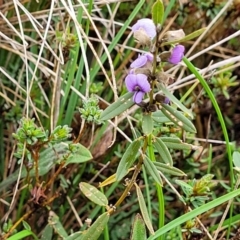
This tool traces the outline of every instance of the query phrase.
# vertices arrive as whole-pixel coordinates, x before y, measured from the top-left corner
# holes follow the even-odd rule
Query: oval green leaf
[[[162,108],[162,112],[174,123],[178,126],[187,131],[192,133],[196,133],[196,129],[192,122],[179,111],[178,111],[174,108],[166,104],[161,104]]]
[[[167,42],[162,43],[162,46],[174,44],[181,42],[189,41],[190,40],[197,37],[203,33],[206,29],[207,28],[202,28],[198,30],[197,30],[181,39],[175,41]]]
[[[23,230],[15,234],[8,238],[6,239],[10,240],[14,240],[23,239],[28,236],[32,235],[34,239],[38,240],[36,239],[38,239],[33,232],[32,232],[28,230]]]
[[[145,165],[146,169],[148,172],[153,178],[155,182],[162,186],[163,186],[162,180],[158,171],[156,167],[153,162],[149,159],[145,157],[143,163],[144,161],[144,167]]]
[[[116,182],[116,174],[114,174],[112,175],[103,181],[104,182],[99,183],[99,186],[100,188],[106,186],[115,182]],[[128,174],[129,172],[134,170],[134,168],[130,168],[128,171]]]
[[[158,85],[161,90],[171,101],[172,102],[180,109],[185,113],[191,118],[193,119],[193,116],[191,110],[187,109],[174,95],[170,92],[169,91],[164,85],[160,83],[159,85],[158,83]]]
[[[81,163],[91,160],[92,158],[91,152],[85,147],[79,143],[78,144],[74,144],[75,146],[73,147],[76,147],[76,151],[75,151],[68,157],[66,162],[65,165],[66,166],[71,163]]]
[[[43,230],[42,232],[41,239],[42,240],[52,240],[53,233],[53,229],[48,223]]]
[[[154,142],[153,143],[154,146],[158,152],[164,162],[169,165],[172,166],[173,164],[172,158],[170,153],[167,147],[164,143],[160,138],[156,138]]]
[[[63,240],[82,240],[81,236],[82,238],[82,231],[77,231],[79,232],[76,232],[70,235],[66,238]]]
[[[163,173],[168,174],[175,176],[186,176],[186,174],[182,171],[179,169],[172,166],[170,166],[166,164],[158,162],[154,162],[152,163],[156,166],[157,170]]]
[[[152,18],[153,22],[157,25],[157,24],[161,24],[161,25],[163,24],[164,14],[164,6],[162,1],[160,0],[158,0],[153,4],[152,9]]]
[[[56,212],[50,211],[49,212],[48,223],[61,238],[65,239],[68,235],[61,222],[57,214],[54,213]]]
[[[108,204],[108,200],[105,195],[101,192],[95,187],[85,182],[81,182],[79,185],[80,188],[84,195],[93,202],[97,204],[98,205],[103,206],[107,206]]]
[[[192,145],[187,143],[183,143],[182,140],[176,137],[161,137],[160,139],[162,140],[167,147],[171,149],[184,150],[194,150],[198,148]]]
[[[42,176],[49,172],[53,166],[55,166],[57,161],[62,160],[64,159],[67,153],[69,153],[69,149],[68,144],[67,144],[63,142],[52,145],[40,152],[39,163],[39,176]],[[0,183],[0,192],[4,189],[5,189],[10,185],[16,181],[19,175],[19,170],[16,170],[15,172],[11,174],[8,178],[1,182]],[[25,178],[27,176],[27,172],[25,167],[24,167],[21,172],[21,178]],[[30,178],[31,177],[35,176],[35,169],[32,169],[29,174]]]
[[[134,103],[132,100],[133,93],[132,92],[128,92],[116,100],[116,102],[115,102],[110,105],[101,113],[100,120],[108,120],[113,118],[118,115],[122,113],[126,110],[130,108],[130,107],[134,105]]]
[[[82,234],[80,239],[83,240],[97,240],[103,231],[105,226],[106,226],[109,220],[109,216],[108,212],[106,212],[104,213],[98,217],[98,218],[89,229]]]
[[[154,234],[154,230],[148,213],[144,198],[141,191],[140,187],[136,184],[135,185],[138,199],[141,212],[145,223],[151,234]]]
[[[136,139],[130,144],[119,163],[116,174],[116,180],[119,181],[127,174],[129,169],[133,164],[138,154],[138,152],[141,146],[141,141],[138,139]]]
[[[152,133],[153,129],[153,123],[152,114],[150,113],[146,113],[148,114],[143,114],[142,125],[143,133],[146,135],[148,135]]]
[[[146,230],[144,222],[140,214],[137,214],[134,219],[132,230],[131,236],[131,240],[145,240],[147,239],[146,234]]]
[[[163,111],[158,110],[158,111],[152,113],[152,118],[155,122],[160,123],[164,123],[172,121],[166,117],[162,112]]]
[[[234,151],[233,154],[233,162],[235,167],[240,169],[240,153],[236,151]]]

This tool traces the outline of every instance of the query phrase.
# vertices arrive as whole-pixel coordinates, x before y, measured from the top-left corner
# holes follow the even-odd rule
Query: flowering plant
[[[161,39],[164,10],[162,1],[157,0],[153,6],[152,11],[152,19],[145,18],[137,21],[132,27],[133,36],[140,46],[144,47],[144,53],[139,55],[130,65],[130,69],[125,78],[125,85],[128,92],[104,110],[101,115],[100,120],[109,120],[123,113],[135,104],[141,108],[143,113],[141,121],[142,135],[137,137],[132,141],[123,155],[116,172],[116,175],[108,178],[99,185],[102,187],[114,182],[122,180],[131,170],[133,173],[131,179],[127,181],[126,188],[122,195],[112,208],[108,209],[108,213],[112,214],[125,198],[134,185],[135,186],[142,215],[150,234],[154,234],[154,230],[152,226],[148,215],[143,197],[140,189],[136,183],[137,176],[144,167],[156,183],[159,201],[162,202],[163,198],[162,188],[163,186],[163,178],[167,181],[165,173],[180,177],[186,174],[173,166],[173,161],[169,149],[186,149],[184,150],[197,149],[192,145],[182,142],[177,136],[163,137],[155,136],[155,129],[161,130],[158,126],[168,122],[176,126],[179,130],[194,133],[196,132],[195,127],[189,118],[192,118],[192,114],[168,89],[168,84],[172,81],[174,77],[165,72],[165,68],[172,65],[179,65],[184,57],[185,47],[180,42],[184,41],[184,38],[190,39],[192,36],[185,36],[183,30],[169,31],[164,34]],[[164,205],[159,216],[162,226],[164,222]],[[168,46],[168,51],[162,51],[162,46]],[[135,161],[137,166],[131,168]],[[208,192],[204,193],[207,197]],[[148,95],[147,99],[143,98]],[[196,199],[198,202],[199,195]],[[152,235],[151,239],[155,239]],[[194,37],[198,34],[193,34]]]
[[[108,178],[99,185],[102,187],[123,179],[131,170],[133,173],[131,179],[127,181],[126,188],[122,195],[112,208],[108,208],[108,213],[111,215],[127,196],[128,192],[135,186],[142,215],[150,234],[155,234],[149,218],[141,191],[136,182],[138,175],[144,167],[156,183],[159,201],[162,202],[163,198],[162,192],[163,182],[162,178],[167,179],[165,173],[180,177],[186,174],[180,170],[174,167],[169,148],[190,150],[196,147],[182,142],[177,136],[163,137],[155,136],[155,128],[159,132],[163,124],[168,122],[176,126],[179,130],[194,133],[196,132],[195,127],[189,118],[192,118],[192,113],[167,89],[168,83],[172,81],[174,77],[165,72],[165,67],[180,64],[184,56],[185,47],[178,43],[182,42],[185,37],[183,30],[170,31],[165,33],[161,39],[164,9],[162,1],[157,0],[152,9],[152,13],[153,19],[144,18],[137,21],[132,27],[133,36],[140,46],[144,47],[144,53],[139,55],[130,65],[130,69],[125,78],[125,85],[128,92],[108,107],[101,113],[100,121],[109,120],[123,113],[136,104],[142,109],[141,130],[142,135],[135,136],[134,140],[130,144],[121,159],[115,175]],[[164,223],[164,205],[159,217],[161,224]],[[168,51],[161,52],[162,46],[168,46]],[[107,200],[99,191],[98,195],[105,199],[105,204],[107,204]],[[107,222],[109,216],[101,215]],[[132,168],[135,161],[137,166]],[[84,195],[88,196],[87,191]],[[93,201],[95,199],[88,197]],[[158,12],[162,13],[161,17]],[[192,37],[186,36],[188,39]],[[147,100],[144,96],[148,96]]]

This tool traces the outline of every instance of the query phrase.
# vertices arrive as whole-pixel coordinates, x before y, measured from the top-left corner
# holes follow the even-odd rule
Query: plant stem
[[[144,142],[144,146],[143,146],[141,154],[139,158],[141,158],[140,159],[135,169],[132,177],[121,196],[115,204],[114,207],[109,209],[108,212],[110,214],[112,214],[114,212],[115,208],[119,206],[124,200],[128,195],[137,178],[137,177],[141,170],[143,161],[143,156],[147,148],[148,144],[148,139],[149,138],[145,137]]]

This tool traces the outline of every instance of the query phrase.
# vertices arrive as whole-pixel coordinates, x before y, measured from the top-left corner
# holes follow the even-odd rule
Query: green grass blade
[[[201,207],[197,208],[192,211],[185,214],[175,219],[167,224],[163,227],[157,231],[156,230],[155,235],[149,237],[148,240],[153,240],[169,231],[174,228],[175,228],[181,224],[182,224],[189,220],[194,218],[199,215],[210,210],[211,209],[220,205],[225,202],[226,202],[235,197],[239,195],[240,195],[240,188],[229,193],[203,205]]]
[[[234,176],[233,171],[232,157],[231,150],[231,146],[229,140],[228,134],[224,119],[221,111],[215,97],[210,88],[205,80],[201,75],[196,69],[190,61],[185,57],[184,56],[183,61],[187,66],[189,69],[196,77],[200,82],[204,89],[208,95],[214,107],[218,117],[219,121],[221,125],[222,129],[226,144],[230,171],[231,189],[233,189]]]
[[[204,89],[208,95],[214,107],[218,117],[223,133],[226,144],[228,159],[230,171],[230,181],[231,189],[233,189],[234,185],[234,179],[233,166],[231,150],[231,146],[229,140],[228,134],[224,119],[218,104],[210,88],[205,80],[192,64],[185,56],[183,59],[183,61],[187,66],[192,73],[193,73],[200,82]],[[230,210],[230,219],[231,221],[233,210],[233,205],[231,205]],[[230,230],[230,223],[227,236],[229,236]]]

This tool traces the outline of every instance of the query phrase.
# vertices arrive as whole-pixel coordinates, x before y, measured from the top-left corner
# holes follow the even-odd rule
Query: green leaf
[[[143,114],[142,125],[143,133],[146,135],[148,135],[152,133],[153,129],[153,121],[151,113],[146,113],[148,114]]]
[[[180,186],[181,186],[182,190],[183,189],[185,188],[187,191],[192,191],[193,187],[187,183],[181,180],[175,180],[176,183]]]
[[[163,227],[159,229],[155,232],[155,235],[149,237],[147,240],[152,240],[156,239],[169,231],[186,222],[210,210],[230,200],[239,195],[240,195],[240,188],[229,193],[219,197],[189,212],[184,214],[177,218],[173,220],[168,223]]]
[[[53,230],[53,229],[48,223],[43,230],[41,237],[41,240],[52,240]]]
[[[142,219],[141,215],[139,214],[137,214],[134,219],[132,230],[131,236],[131,240],[145,240],[147,239],[146,234],[146,230],[144,222]]]
[[[158,25],[158,24],[162,25],[163,24],[164,14],[164,6],[162,1],[160,0],[155,0],[157,1],[153,4],[152,9],[152,19],[155,24]]]
[[[194,133],[196,133],[196,129],[192,122],[179,111],[178,111],[174,108],[173,107],[166,104],[161,104],[162,108],[162,112],[174,123],[178,126],[189,132]]]
[[[53,145],[40,152],[39,163],[39,176],[42,176],[49,172],[54,165],[55,165],[57,161],[62,160],[63,160],[66,155],[69,151],[68,144],[62,142]],[[19,170],[17,170],[6,179],[1,182],[0,183],[0,191],[1,191],[6,188],[17,180],[19,174]],[[27,176],[27,172],[25,167],[23,167],[21,174],[21,178],[25,178]],[[35,171],[33,168],[30,172],[30,177],[31,177],[35,176]]]
[[[235,167],[240,169],[240,153],[236,151],[234,151],[233,154],[233,162]]]
[[[26,221],[22,221],[23,225],[25,229],[31,231],[31,227]]]
[[[171,101],[172,102],[180,109],[185,113],[191,118],[193,119],[193,116],[191,110],[187,109],[174,95],[170,92],[169,91],[164,85],[160,83],[159,85],[158,83],[158,85],[163,93],[167,96],[165,97],[168,97]]]
[[[162,180],[158,171],[156,167],[152,161],[146,157],[145,156],[143,163],[144,161],[144,167],[145,165],[146,169],[148,172],[153,178],[155,182],[162,186],[163,186]]]
[[[200,35],[206,30],[206,28],[202,28],[198,30],[197,30],[181,39],[175,41],[167,42],[162,43],[162,46],[174,44],[182,42],[188,41],[199,36]]]
[[[153,143],[154,146],[158,152],[162,159],[165,163],[170,165],[171,167],[173,164],[173,163],[171,155],[167,147],[164,143],[160,138],[156,138],[154,142]]]
[[[81,235],[82,237],[82,231],[78,231],[80,232],[76,232],[70,235],[66,238],[63,240],[82,240]]]
[[[160,123],[172,122],[171,121],[171,120],[164,115],[162,111],[158,110],[158,111],[152,113],[152,118],[155,122]]]
[[[68,235],[61,222],[60,221],[59,217],[52,211],[49,212],[48,223],[61,238],[65,239]]]
[[[31,231],[27,230],[23,230],[19,232],[8,238],[6,239],[9,240],[19,240],[23,239],[28,236],[32,235],[34,238],[35,239],[37,240],[38,239],[35,234],[34,235]]]
[[[154,229],[153,229],[151,221],[149,216],[148,213],[144,198],[141,191],[140,187],[136,184],[135,185],[138,199],[141,212],[145,223],[151,234],[154,234]]]
[[[116,174],[114,174],[110,176],[102,182],[99,183],[99,186],[100,188],[106,186],[115,182],[116,182]],[[134,170],[133,166],[132,168],[128,169],[128,174],[129,172]]]
[[[168,174],[176,176],[186,176],[186,174],[182,171],[179,169],[172,166],[170,166],[166,164],[158,162],[153,162],[153,163],[156,167],[158,171]]]
[[[98,218],[88,230],[82,233],[81,240],[97,240],[103,231],[105,226],[106,226],[109,220],[109,214],[106,212],[104,213],[98,217]]]
[[[65,166],[66,166],[71,163],[81,163],[91,160],[92,158],[91,152],[85,147],[79,143],[75,144],[74,144],[77,149],[77,150],[72,153],[67,160],[65,164]]]
[[[162,140],[167,147],[171,149],[186,150],[195,150],[198,148],[195,146],[187,143],[183,143],[182,140],[176,137],[161,137],[160,139]]]
[[[116,116],[122,113],[126,110],[130,108],[130,107],[134,105],[134,103],[132,99],[133,93],[131,92],[129,92],[127,93],[116,100],[116,102],[115,102],[110,105],[101,113],[100,120],[107,120],[111,119]]]
[[[105,195],[101,192],[95,187],[85,182],[81,182],[79,185],[80,188],[84,195],[93,202],[97,204],[98,205],[103,206],[107,206],[108,204],[108,200]]]
[[[138,139],[136,139],[130,144],[119,163],[116,174],[116,180],[119,181],[127,174],[130,167],[131,167],[135,160],[137,156],[139,150],[141,146],[141,141]]]

